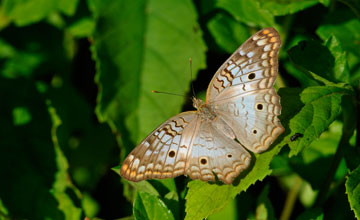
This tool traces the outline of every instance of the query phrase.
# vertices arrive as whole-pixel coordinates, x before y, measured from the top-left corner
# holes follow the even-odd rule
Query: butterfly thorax
[[[193,106],[199,111],[197,111],[201,118],[208,120],[213,120],[216,118],[216,114],[212,105],[205,103],[203,100],[193,97]]]

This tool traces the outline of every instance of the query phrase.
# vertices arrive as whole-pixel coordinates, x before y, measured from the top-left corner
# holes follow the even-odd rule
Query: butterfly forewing
[[[280,38],[276,30],[272,28],[267,28],[260,31],[247,40],[220,68],[212,79],[207,91],[207,102],[214,105],[218,115],[231,127],[240,143],[250,150],[257,153],[265,151],[271,144],[284,130],[277,116],[281,113],[280,99],[273,88],[274,83],[278,72],[278,53],[281,42]]]
[[[281,43],[280,37],[274,28],[267,28],[258,32],[251,37],[234,52],[230,57],[218,70],[211,81],[207,90],[207,102],[211,103],[217,100],[231,98],[232,96],[245,95],[250,92],[260,90],[258,89],[272,88],[278,71],[278,53]]]

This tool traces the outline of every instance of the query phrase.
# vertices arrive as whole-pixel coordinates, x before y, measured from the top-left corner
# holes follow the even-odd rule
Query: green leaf
[[[330,38],[327,43],[329,48],[322,45],[316,41],[302,41],[296,46],[290,49],[288,53],[292,62],[300,69],[316,80],[320,81],[326,85],[335,85],[331,82],[349,82],[349,72],[347,66],[346,57],[344,53],[341,49],[336,38]]]
[[[212,215],[207,218],[209,220],[216,220],[233,219],[239,219],[237,215],[238,210],[237,203],[236,199],[233,199],[226,205],[224,209],[219,212]]]
[[[4,11],[5,16],[7,16],[9,20],[13,21],[17,26],[23,26],[31,24],[39,21],[43,19],[56,9],[56,1],[50,0],[4,0],[2,3],[2,7]]]
[[[305,1],[301,0],[259,0],[260,4],[261,7],[266,9],[270,12],[275,16],[279,16],[289,14],[293,14],[299,11],[303,10],[316,4],[320,2],[319,0],[309,0]]]
[[[360,217],[360,167],[359,165],[356,169],[351,172],[347,178],[345,185],[346,187],[346,194],[348,195],[348,199],[350,204],[351,209],[353,210],[356,217],[358,220]]]
[[[336,80],[340,82],[350,83],[350,72],[349,67],[347,61],[347,56],[344,50],[343,50],[339,41],[335,36],[331,36],[326,42],[325,44],[328,48],[335,60],[333,70],[333,75]]]
[[[305,89],[300,93],[298,97],[292,95],[293,102],[297,102],[296,107],[297,105],[299,110],[289,122],[290,135],[287,137],[289,138],[296,133],[303,134],[303,137],[299,138],[295,141],[289,143],[290,150],[289,156],[297,155],[301,150],[310,145],[311,142],[319,137],[337,117],[340,113],[341,109],[341,99],[343,95],[351,95],[352,91],[346,88],[330,86],[313,86]],[[280,89],[279,93],[282,98],[283,109],[287,109],[288,105],[283,99],[289,99],[292,94],[287,91],[291,89]],[[289,108],[293,108],[293,106],[289,106]],[[303,106],[299,108],[302,104]]]
[[[135,200],[133,208],[133,214],[135,218],[135,219],[148,220],[155,220],[160,219],[169,220],[173,220],[174,218],[173,214],[170,211],[166,206],[164,202],[158,197],[155,195],[144,192],[138,192],[138,193]]]
[[[276,27],[276,24],[273,15],[266,10],[266,8],[262,7],[258,1],[240,0],[220,0],[217,2],[217,6],[229,12],[237,21],[241,21],[250,26],[271,27],[269,26]]]
[[[69,16],[75,15],[74,14],[79,1],[77,0],[4,0],[1,5],[3,10],[4,15],[9,21],[13,21],[17,26],[23,26],[38,22],[49,16],[58,10]]]
[[[207,25],[209,30],[217,44],[224,50],[228,53],[233,53],[241,44],[247,40],[250,35],[247,27],[240,23],[236,21],[231,17],[226,14],[218,13],[209,21]]]
[[[95,25],[94,20],[90,18],[81,18],[69,26],[67,29],[71,35],[78,38],[89,37],[93,34],[94,29]]]
[[[166,1],[162,2],[154,1],[129,1],[101,1],[98,7],[93,52],[98,66],[96,80],[100,89],[96,111],[100,121],[107,121],[113,129],[121,132],[122,140],[125,144],[127,153],[132,147],[131,141],[137,143],[147,135],[162,122],[180,111],[184,100],[178,97],[173,97],[151,93],[152,90],[170,91],[175,93],[184,94],[189,90],[190,76],[188,66],[189,56],[193,61],[193,73],[205,66],[205,46],[196,22],[197,16],[192,1]]]
[[[360,23],[359,19],[352,19],[345,21],[341,22],[335,21],[332,23],[324,24],[319,27],[316,31],[317,34],[324,40],[328,39],[331,35],[333,35],[341,42],[341,46],[347,51],[351,52],[360,57],[360,50],[358,50],[360,39],[360,34],[359,36],[358,31],[360,28]],[[334,15],[336,19],[342,16],[349,17],[346,15],[341,14],[337,15]],[[343,12],[345,13],[349,13],[348,10],[347,12]]]
[[[59,10],[68,16],[73,16],[75,13],[77,6],[79,2],[79,0],[58,0],[57,2],[57,6],[58,10]]]

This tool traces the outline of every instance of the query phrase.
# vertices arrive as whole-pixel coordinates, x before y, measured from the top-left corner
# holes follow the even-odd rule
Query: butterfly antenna
[[[186,97],[186,95],[184,95],[173,93],[160,91],[154,90],[152,90],[153,93],[157,93],[162,94],[172,95]]]
[[[192,72],[192,60],[190,56],[189,61],[190,69],[191,83],[192,90],[193,96],[194,97],[196,98],[194,87],[193,83]]]

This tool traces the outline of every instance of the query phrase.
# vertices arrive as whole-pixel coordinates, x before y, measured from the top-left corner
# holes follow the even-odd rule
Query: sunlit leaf
[[[153,1],[114,1],[102,1],[99,7],[96,29],[94,37],[94,50],[98,67],[97,80],[101,92],[98,97],[97,115],[100,119],[114,125],[112,129],[121,130],[123,139],[130,139],[136,143],[142,139],[162,122],[180,111],[184,100],[178,97],[172,97],[150,93],[153,90],[169,91],[182,94],[189,90],[190,74],[188,68],[188,60],[190,56],[193,61],[193,69],[194,73],[205,66],[204,61],[205,46],[201,38],[201,32],[198,28],[194,6],[191,1],[167,1],[163,2]],[[126,146],[129,151],[133,146]]]
[[[133,212],[135,219],[144,220],[158,220],[156,219],[172,220],[175,218],[174,217],[170,210],[168,209],[163,201],[155,195],[144,192],[138,192],[137,196],[134,203]]]

